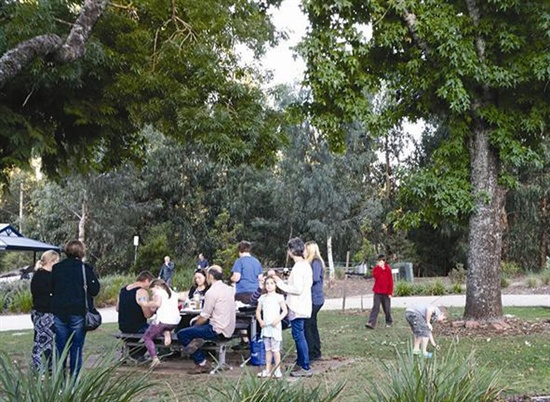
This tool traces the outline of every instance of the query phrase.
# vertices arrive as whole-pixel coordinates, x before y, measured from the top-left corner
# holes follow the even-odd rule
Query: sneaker
[[[194,338],[186,347],[182,348],[183,352],[187,354],[192,354],[194,353],[204,345],[205,341],[204,339],[200,338]]]
[[[293,377],[310,377],[313,375],[313,371],[311,369],[307,370],[300,368],[300,370],[291,372],[290,376],[291,375]]]
[[[152,361],[150,365],[150,369],[154,369],[156,367],[161,363],[158,357],[155,357]]]
[[[277,368],[274,373],[274,377],[277,378],[282,378],[283,375],[282,374],[281,370],[278,368]]]
[[[391,328],[392,327],[392,323],[386,323],[385,327],[387,328]]]
[[[414,355],[420,355],[421,353],[421,351],[419,350],[413,350],[412,353]]]
[[[194,368],[189,371],[189,374],[199,374],[210,373],[211,369],[211,363],[207,360],[205,360],[205,364],[204,365],[196,364]]]
[[[260,378],[269,378],[270,376],[270,375],[266,370],[262,370],[261,372],[256,375]]]
[[[430,352],[427,352],[423,354],[424,358],[432,358],[433,356],[434,355]]]
[[[368,329],[374,330],[375,329],[374,325],[370,324],[372,323],[368,323],[364,325],[366,326],[365,327]]]

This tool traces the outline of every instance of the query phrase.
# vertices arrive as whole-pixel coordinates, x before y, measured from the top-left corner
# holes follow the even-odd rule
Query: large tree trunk
[[[501,222],[501,212],[504,206],[505,196],[505,190],[498,184],[499,166],[499,161],[495,150],[489,144],[489,131],[478,125],[475,129],[473,141],[469,144],[470,152],[471,180],[475,202],[475,211],[470,218],[469,227],[469,241],[466,306],[464,315],[465,319],[488,320],[499,319],[502,315],[502,306],[500,280],[500,267],[502,248],[502,238],[503,230]]]

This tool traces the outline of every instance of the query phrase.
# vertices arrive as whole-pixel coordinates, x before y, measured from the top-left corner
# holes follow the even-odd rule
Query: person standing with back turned
[[[54,265],[52,271],[52,294],[51,307],[54,315],[55,329],[55,342],[59,358],[66,345],[70,343],[69,352],[70,374],[75,376],[79,374],[83,362],[82,357],[86,334],[85,323],[85,316],[86,312],[83,270],[86,276],[88,303],[91,309],[93,305],[93,298],[99,293],[100,283],[91,266],[83,262],[86,250],[84,243],[78,240],[72,240],[67,243],[64,250],[67,258]],[[65,366],[66,360],[61,365]]]
[[[381,304],[385,314],[386,326],[388,327],[392,325],[393,321],[391,314],[391,299],[393,292],[393,278],[391,268],[386,262],[385,254],[379,254],[377,258],[377,264],[373,267],[372,274],[375,281],[373,289],[374,294],[373,299],[373,305],[366,328],[371,329],[375,328]]]

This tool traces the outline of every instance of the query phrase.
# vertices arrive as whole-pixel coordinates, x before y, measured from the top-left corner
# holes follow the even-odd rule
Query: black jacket
[[[75,258],[68,258],[52,266],[52,294],[51,309],[54,314],[59,316],[72,315],[85,315],[85,306],[83,282],[82,267],[83,262]],[[94,272],[92,267],[84,263],[88,290],[88,304],[90,308],[93,306],[93,298],[99,293],[100,285],[97,277]]]

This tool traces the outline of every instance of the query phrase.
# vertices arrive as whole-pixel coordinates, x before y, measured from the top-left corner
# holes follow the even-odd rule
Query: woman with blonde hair
[[[32,359],[33,367],[37,370],[43,369],[46,365],[50,369],[52,355],[54,335],[54,316],[51,310],[52,280],[52,266],[59,261],[59,255],[56,251],[48,250],[42,254],[41,258],[36,264],[34,273],[31,282],[31,291],[33,303],[33,308],[31,312],[31,317],[34,328],[34,342],[32,350]]]
[[[317,314],[324,304],[323,281],[323,276],[325,264],[320,254],[319,247],[315,241],[308,241],[305,245],[304,257],[311,264],[313,276],[313,283],[311,288],[312,300],[312,310],[311,317],[305,320],[305,335],[308,346],[310,361],[320,360],[321,356],[321,342],[317,322]]]

